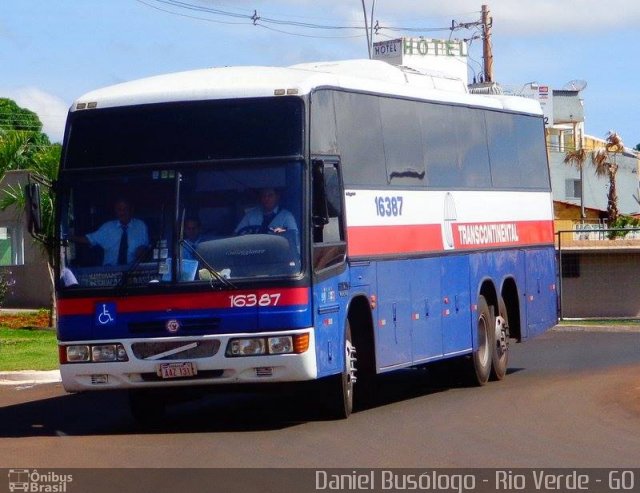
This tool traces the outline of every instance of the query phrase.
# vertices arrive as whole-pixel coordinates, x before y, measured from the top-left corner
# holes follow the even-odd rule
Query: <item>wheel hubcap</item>
[[[508,349],[508,330],[505,319],[499,315],[496,319],[495,333],[496,339],[496,345],[499,352],[501,354],[505,353]]]
[[[357,381],[356,372],[357,372],[356,363],[356,348],[352,345],[351,341],[347,340],[345,346],[345,354],[346,374],[348,389],[349,393],[351,393],[353,388],[353,384]]]

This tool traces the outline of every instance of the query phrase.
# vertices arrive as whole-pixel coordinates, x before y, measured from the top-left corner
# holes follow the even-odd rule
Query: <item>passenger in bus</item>
[[[274,188],[262,188],[259,194],[259,201],[260,205],[248,211],[236,227],[234,231],[236,235],[251,234],[267,234],[271,233],[280,234],[290,231],[297,231],[297,224],[292,214],[287,210],[279,206],[280,195]]]
[[[192,217],[185,219],[183,231],[184,233],[184,242],[182,245],[182,258],[186,260],[198,260],[195,251],[198,245],[202,240],[200,229],[200,222],[198,218]]]
[[[149,240],[147,226],[142,220],[133,217],[133,208],[130,202],[124,198],[118,198],[114,204],[115,220],[107,221],[97,231],[84,235],[71,237],[72,241],[101,247],[104,253],[103,260],[103,265],[123,265],[130,264],[144,256],[148,250]]]

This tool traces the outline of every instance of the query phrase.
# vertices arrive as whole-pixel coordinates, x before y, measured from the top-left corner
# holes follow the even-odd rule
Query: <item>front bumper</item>
[[[314,331],[313,327],[300,330],[244,334],[230,334],[210,336],[132,339],[112,341],[100,341],[100,344],[119,343],[124,345],[129,360],[121,362],[89,363],[63,363],[60,368],[64,389],[70,392],[93,390],[156,388],[201,385],[215,385],[272,382],[290,382],[312,380],[318,376]],[[228,357],[225,353],[229,340],[234,338],[300,334],[309,332],[309,348],[301,354],[288,354],[236,357]],[[195,374],[187,377],[165,378],[159,375],[159,367],[164,364],[174,364],[189,363],[195,370]],[[214,349],[207,356],[193,350],[194,343]],[[61,347],[69,345],[96,344],[96,341],[75,341],[71,343],[61,343]],[[143,344],[145,348],[144,355],[139,349]],[[167,352],[168,345],[177,348]],[[157,353],[153,351],[154,344],[158,346]]]

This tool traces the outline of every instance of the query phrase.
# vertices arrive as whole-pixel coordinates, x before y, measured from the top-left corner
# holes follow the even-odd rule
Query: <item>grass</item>
[[[46,309],[40,311],[13,313],[1,313],[0,318],[0,371],[35,370],[51,370],[58,368],[58,358],[57,343],[55,331],[48,329],[49,323],[49,313]]]
[[[0,371],[33,370],[51,370],[58,368],[58,356],[56,334],[53,330],[13,329],[0,327]]]

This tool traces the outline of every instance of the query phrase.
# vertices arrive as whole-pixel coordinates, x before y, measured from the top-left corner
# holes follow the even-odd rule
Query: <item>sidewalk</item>
[[[11,385],[15,386],[22,385],[30,385],[61,382],[60,370],[40,371],[23,370],[23,371],[0,372],[0,385]]]

